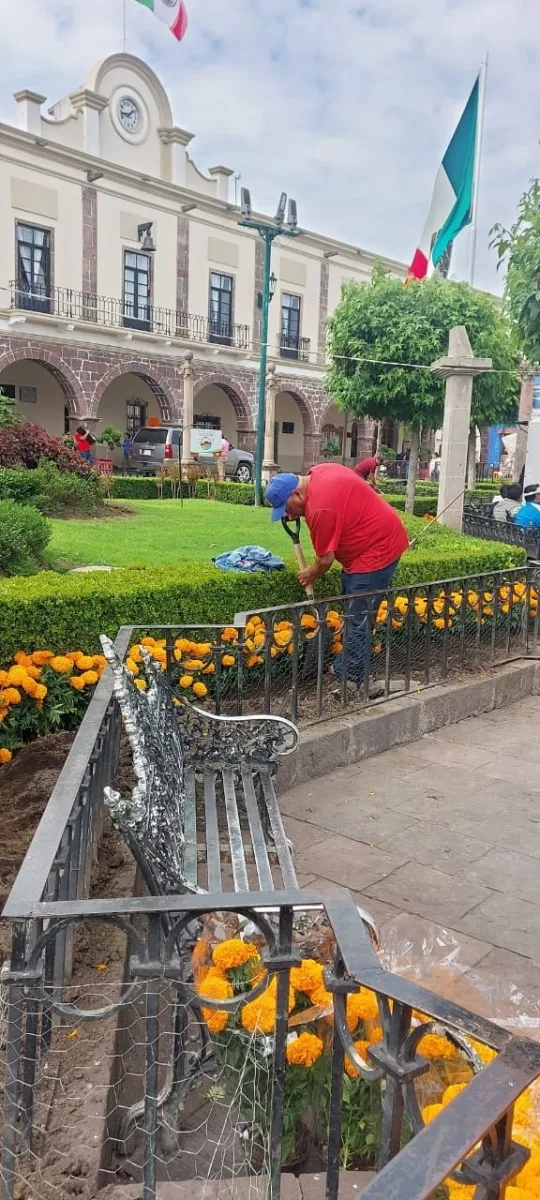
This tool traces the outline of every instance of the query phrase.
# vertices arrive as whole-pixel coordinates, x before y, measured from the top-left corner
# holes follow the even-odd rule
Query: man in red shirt
[[[313,583],[329,570],[336,559],[342,566],[342,585],[344,594],[352,597],[348,605],[350,617],[347,639],[347,678],[359,686],[363,681],[366,655],[367,614],[377,601],[367,599],[368,594],[386,589],[391,582],[401,556],[408,546],[408,535],[396,511],[362,479],[347,467],[331,464],[321,464],[313,467],[307,476],[277,474],[266,489],[266,500],[273,508],[272,519],[305,517],[316,556],[316,562],[298,573],[299,581],[304,587]],[[342,654],[335,659],[335,673],[339,679],[343,670]]]
[[[375,456],[366,458],[357,463],[353,469],[356,474],[366,481],[374,484],[377,468],[383,463],[384,457],[379,451]]]

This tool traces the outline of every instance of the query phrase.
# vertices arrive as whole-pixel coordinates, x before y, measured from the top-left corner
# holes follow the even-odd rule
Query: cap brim
[[[284,504],[278,507],[275,507],[272,509],[271,522],[276,522],[280,520],[285,516],[286,511],[286,507],[287,501]]]

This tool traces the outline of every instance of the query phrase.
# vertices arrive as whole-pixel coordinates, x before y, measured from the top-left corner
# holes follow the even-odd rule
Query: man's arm
[[[335,556],[333,552],[329,552],[317,558],[314,564],[302,570],[298,573],[298,580],[304,588],[313,583],[330,569],[335,560]]]

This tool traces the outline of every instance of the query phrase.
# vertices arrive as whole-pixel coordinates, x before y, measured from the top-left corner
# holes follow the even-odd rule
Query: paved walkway
[[[468,965],[481,972],[509,979],[538,997],[540,973],[540,915],[540,696],[444,729],[291,790],[279,800],[297,852],[296,866],[302,886],[341,884],[351,889],[357,902],[372,911],[382,933],[404,913],[416,915],[415,930],[432,921],[456,932]]]

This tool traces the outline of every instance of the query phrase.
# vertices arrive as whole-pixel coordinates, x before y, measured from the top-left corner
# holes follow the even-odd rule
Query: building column
[[[98,289],[97,272],[97,192],[95,187],[85,185],[82,189],[82,287],[84,295],[83,302],[83,319],[96,321],[97,314],[95,297]]]
[[[487,358],[474,358],[466,328],[461,326],[450,329],[449,342],[449,354],[433,363],[431,371],[446,378],[446,384],[442,441],[442,454],[437,513],[442,523],[460,531],[462,527],[463,505],[467,464],[473,383],[474,376],[492,370],[492,360]]]
[[[268,368],[266,383],[266,403],[265,426],[264,448],[262,468],[262,478],[266,484],[277,471],[277,465],[274,460],[275,414],[277,383],[275,376],[275,365],[271,364]]]
[[[524,422],[530,422],[533,407],[534,387],[534,375],[532,371],[523,376],[521,387],[518,420]],[[528,435],[528,428],[520,428],[517,434],[513,478],[518,483],[526,460]]]
[[[183,411],[182,424],[183,428],[182,445],[182,465],[189,466],[194,462],[190,449],[190,434],[193,426],[194,412],[194,385],[193,352],[188,350],[184,354],[184,363],[182,368],[183,380]]]
[[[303,470],[304,472],[308,470],[319,461],[320,455],[321,435],[314,433],[308,434],[304,433],[304,451]]]
[[[189,219],[184,215],[180,213],[177,217],[177,273],[176,296],[176,311],[185,320],[188,312],[189,304],[188,294],[189,290]],[[185,331],[180,324],[181,333]]]
[[[325,363],[326,357],[327,329],[326,326],[328,315],[329,266],[328,259],[323,258],[321,261],[320,278],[319,305],[318,332],[318,341],[317,348],[318,358],[321,365]]]

